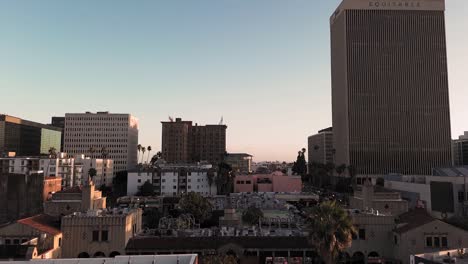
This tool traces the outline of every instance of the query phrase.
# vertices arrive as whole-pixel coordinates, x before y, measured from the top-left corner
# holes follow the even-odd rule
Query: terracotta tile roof
[[[425,209],[419,208],[421,209],[416,209],[403,214],[399,216],[399,224],[405,224],[397,228],[394,231],[399,234],[408,232],[409,231],[429,223],[437,220],[429,215]]]
[[[23,224],[24,225],[29,226],[34,229],[53,235],[57,235],[61,233],[59,229],[58,224],[54,219],[53,217],[44,214],[40,214],[35,216],[18,220],[17,223]]]

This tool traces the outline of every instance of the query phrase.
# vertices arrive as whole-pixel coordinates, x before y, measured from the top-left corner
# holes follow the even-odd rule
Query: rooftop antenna
[[[169,116],[168,117],[168,118],[170,122],[174,122],[174,121],[173,117]]]
[[[223,117],[222,115],[219,123],[219,125],[223,125]]]

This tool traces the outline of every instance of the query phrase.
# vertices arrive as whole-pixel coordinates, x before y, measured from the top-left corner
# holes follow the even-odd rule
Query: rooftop
[[[399,218],[399,223],[400,223],[394,231],[401,234],[417,228],[424,225],[434,221],[436,221],[436,219],[430,216],[426,210],[422,208],[419,208],[400,215]]]
[[[440,263],[455,263],[468,264],[468,248],[463,248],[461,249],[455,249],[429,253],[425,253],[416,255],[412,255],[411,258],[415,257],[415,261],[411,263],[433,263],[431,264]]]
[[[40,214],[35,216],[18,220],[17,223],[19,223],[33,228],[42,232],[47,233],[53,235],[57,235],[61,233],[61,232],[58,227],[58,224],[53,217],[44,214]]]
[[[433,171],[433,176],[444,176],[449,177],[464,176],[468,176],[468,166],[460,166],[462,167],[458,167],[438,168],[434,168]]]

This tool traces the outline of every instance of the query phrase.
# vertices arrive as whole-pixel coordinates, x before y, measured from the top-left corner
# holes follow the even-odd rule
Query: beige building
[[[330,163],[334,163],[333,135],[333,131],[331,127],[319,131],[315,134],[308,137],[308,164],[316,163],[325,164]],[[340,163],[336,166],[341,165]]]
[[[363,210],[368,210],[372,209],[386,214],[397,215],[404,213],[408,211],[408,202],[402,199],[399,192],[388,191],[384,191],[376,192],[375,189],[370,180],[366,180],[361,190],[354,191],[354,196],[350,197],[350,207]]]
[[[95,190],[95,186],[92,181],[91,184],[82,187],[78,187],[78,186],[67,189],[51,194],[51,198],[44,203],[44,213],[51,216],[55,217],[59,217],[67,215],[76,212],[86,212],[90,210],[95,210],[102,209],[106,208],[106,197],[102,197],[102,192],[98,190]]]
[[[29,259],[44,258],[48,259],[61,257],[61,253],[62,233],[59,229],[59,223],[49,216],[41,214],[32,217],[21,219],[11,224],[0,227],[0,248],[1,249],[0,259],[12,259],[16,260],[23,259],[27,260]]]
[[[84,213],[76,213],[63,217],[61,226],[64,236],[62,251],[62,257],[67,258],[108,257],[112,257],[125,254],[125,248],[128,241],[141,231],[142,217],[142,209],[115,209],[113,210],[95,210]]]
[[[104,156],[114,161],[114,174],[117,172],[135,168],[137,161],[138,129],[138,119],[129,114],[114,114],[107,112],[101,112],[93,113],[87,112],[85,113],[69,113],[65,115],[64,146],[64,151],[72,155],[83,154],[88,157],[95,158],[101,158]]]
[[[397,259],[401,260],[403,264],[409,264],[411,255],[423,253],[437,252],[442,250],[464,248],[468,247],[468,232],[439,220],[432,217],[423,209],[417,209],[400,216],[398,220],[398,224],[393,233],[394,255]]]

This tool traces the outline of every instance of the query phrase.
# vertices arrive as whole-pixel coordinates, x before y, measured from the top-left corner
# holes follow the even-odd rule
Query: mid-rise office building
[[[230,165],[232,169],[233,172],[236,173],[248,174],[252,172],[252,155],[245,153],[229,153],[224,157],[224,162]]]
[[[198,126],[198,124],[193,125],[191,121],[184,121],[180,118],[176,118],[175,121],[162,122],[162,151],[163,159],[170,163],[180,163],[206,161],[210,162],[212,164],[217,164],[223,161],[226,151],[226,132],[227,126],[222,124],[218,125],[214,125]]]
[[[312,163],[316,163],[325,164],[334,162],[333,136],[332,127],[325,129],[321,130],[316,134],[308,137],[308,160],[309,164]]]
[[[114,114],[107,112],[101,112],[93,113],[88,112],[84,113],[69,113],[65,115],[64,151],[72,155],[81,154],[93,158],[108,158],[114,160],[114,172],[123,171],[134,168],[137,163],[138,125],[138,119],[129,114]]]
[[[392,172],[406,174],[430,174],[433,167],[449,166],[451,162],[451,135],[448,86],[446,38],[444,13],[445,7],[445,0],[366,1],[360,0],[344,0],[330,18],[331,30],[332,98],[334,146],[336,150],[335,164],[353,165],[359,174],[384,174]]]
[[[65,117],[52,117],[51,122],[51,126],[57,127],[62,129],[61,142],[61,146],[60,151],[63,152],[64,137],[65,121]]]
[[[18,156],[37,156],[43,154],[48,154],[50,148],[54,148],[60,151],[61,133],[61,128],[59,128],[30,121],[7,115],[0,115],[0,156],[8,156],[8,154],[14,154]]]
[[[464,166],[468,165],[468,132],[465,132],[464,135],[459,136],[459,139],[455,140],[452,141],[452,149],[453,165],[456,166]]]

